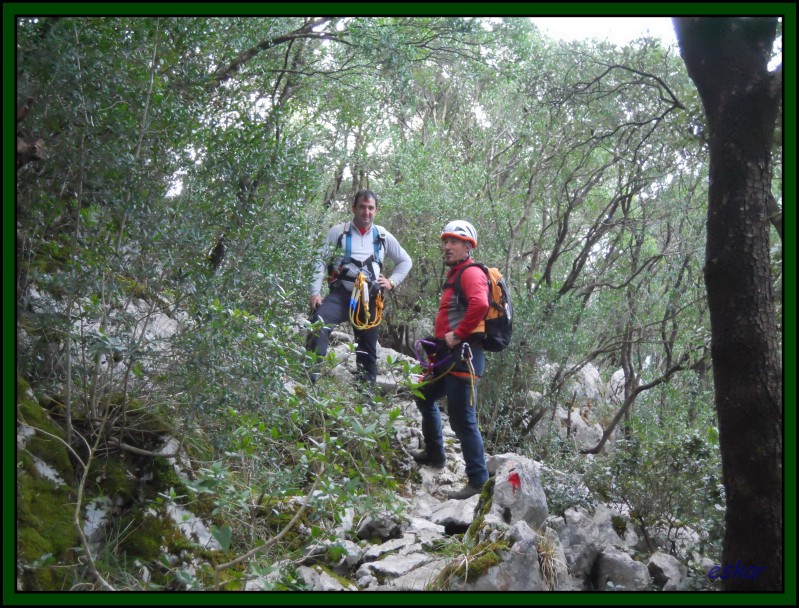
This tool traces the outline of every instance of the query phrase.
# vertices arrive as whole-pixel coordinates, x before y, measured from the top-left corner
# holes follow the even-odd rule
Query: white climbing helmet
[[[472,224],[463,220],[455,220],[446,225],[441,235],[442,240],[448,237],[454,237],[469,242],[473,248],[476,248],[478,243],[477,238],[477,232]]]

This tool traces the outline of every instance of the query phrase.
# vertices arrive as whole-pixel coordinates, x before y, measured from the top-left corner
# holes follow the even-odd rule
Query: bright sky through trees
[[[669,44],[677,44],[671,17],[608,17],[602,16],[576,17],[536,17],[530,18],[540,29],[553,38],[567,41],[596,38],[601,40],[605,39],[617,44],[623,44],[637,38],[648,35],[659,38]]]

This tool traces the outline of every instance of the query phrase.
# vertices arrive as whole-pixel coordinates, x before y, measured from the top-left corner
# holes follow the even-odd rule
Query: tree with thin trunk
[[[704,18],[687,17],[674,19],[681,55],[701,97],[706,116],[709,152],[709,190],[705,276],[711,325],[711,351],[724,481],[727,500],[723,563],[763,567],[758,578],[731,577],[723,581],[724,590],[775,591],[783,589],[783,451],[782,366],[771,275],[769,240],[772,167],[771,158],[775,124],[781,108],[782,70],[769,71],[768,66],[777,32],[778,18]]]

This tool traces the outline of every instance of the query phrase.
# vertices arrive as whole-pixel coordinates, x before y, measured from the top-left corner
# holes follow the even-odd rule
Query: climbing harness
[[[374,250],[373,257],[375,262],[382,267],[382,262],[380,248],[385,242],[385,238],[375,225],[372,229],[373,244]],[[342,232],[342,235],[346,234],[344,263],[346,264],[352,260],[352,223],[346,227],[346,232]],[[341,237],[340,235],[337,245],[340,249],[341,243]]]
[[[382,291],[378,290],[375,299],[375,316],[373,321],[371,318],[369,302],[370,296],[370,286],[363,272],[359,272],[355,280],[349,303],[350,310],[349,315],[350,322],[355,329],[362,330],[367,330],[378,326],[382,320],[383,302]]]
[[[373,226],[372,231],[373,246],[374,250],[372,256],[362,261],[358,261],[352,257],[352,223],[346,221],[336,243],[336,249],[341,250],[343,245],[344,254],[335,266],[332,262],[328,264],[328,282],[331,286],[339,284],[343,281],[351,281],[356,272],[361,272],[363,268],[372,268],[372,262],[376,263],[378,268],[382,269],[383,261],[381,248],[385,248],[386,236],[377,226]]]
[[[422,378],[423,383],[431,383],[441,379],[453,370],[458,361],[455,351],[451,353],[441,361],[435,361],[429,354],[430,351],[435,351],[437,345],[436,342],[422,339],[417,341],[415,345],[415,351],[416,357],[424,371]],[[472,351],[469,343],[465,341],[461,343],[460,358],[466,362],[469,372],[472,397],[471,402],[473,408],[476,403],[476,376],[472,362]],[[426,363],[420,351],[420,348],[429,355]],[[448,363],[449,367],[445,371],[440,372]]]
[[[442,360],[437,362],[428,354],[428,359],[426,362],[420,352],[420,347],[423,347],[423,351],[427,353],[435,350],[437,346],[436,342],[428,340],[422,339],[415,342],[415,353],[418,361],[424,372],[423,378],[439,375],[437,379],[449,373],[454,366],[455,362],[453,362],[449,369],[445,372],[437,375],[437,371],[450,361],[454,356],[454,352]]]

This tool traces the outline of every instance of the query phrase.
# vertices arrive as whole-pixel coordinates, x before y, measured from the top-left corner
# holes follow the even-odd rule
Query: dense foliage
[[[281,523],[258,515],[265,507],[308,492],[315,481],[330,509],[317,501],[307,523],[317,536],[327,534],[348,507],[359,513],[392,508],[404,474],[392,465],[392,430],[337,384],[309,385],[299,319],[306,312],[311,264],[323,231],[346,218],[353,193],[362,187],[376,191],[382,200],[377,221],[397,236],[415,262],[410,277],[389,300],[380,343],[407,353],[429,331],[444,270],[437,245],[440,227],[453,218],[467,219],[478,227],[478,259],[500,267],[512,286],[516,312],[514,345],[489,362],[479,405],[489,452],[517,451],[583,472],[588,465],[544,428],[554,406],[574,406],[568,380],[590,362],[607,378],[624,369],[621,391],[601,415],[605,425],[629,399],[621,440],[608,458],[597,456],[588,474],[596,494],[631,508],[644,528],[700,529],[701,551],[717,552],[719,509],[723,507],[707,349],[709,332],[702,275],[707,172],[701,109],[676,50],[648,38],[621,49],[604,43],[554,43],[524,19],[410,18],[20,18],[17,29],[17,67],[18,137],[42,139],[47,153],[17,170],[17,372],[64,425],[64,439],[85,461],[124,444],[150,451],[155,428],[162,426],[185,444],[203,472],[192,486],[174,488],[190,504],[204,504],[226,549],[234,556],[275,535]],[[133,566],[118,555],[99,569],[116,584],[127,585]],[[174,318],[176,331],[163,339],[149,324],[156,312]],[[67,587],[92,577],[78,566],[70,578],[46,584]],[[275,547],[249,566],[255,572],[276,560]],[[84,479],[86,498],[103,491]],[[176,583],[167,575],[150,588]],[[655,380],[658,390],[635,392]]]

